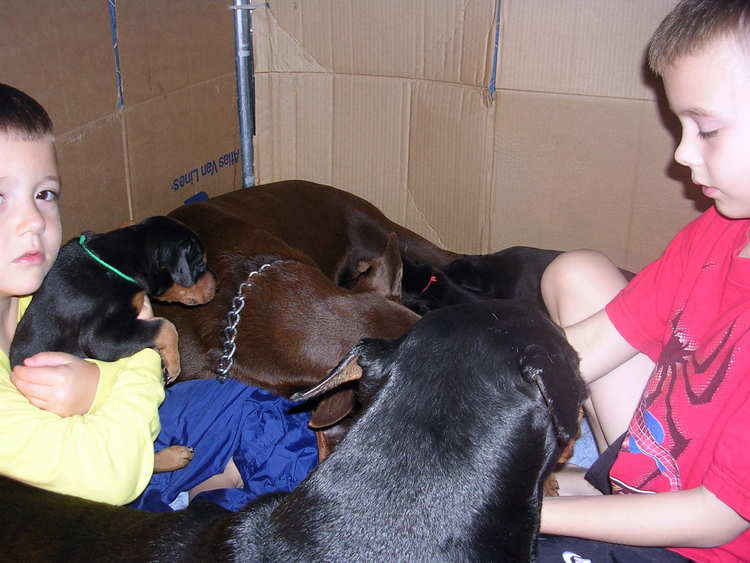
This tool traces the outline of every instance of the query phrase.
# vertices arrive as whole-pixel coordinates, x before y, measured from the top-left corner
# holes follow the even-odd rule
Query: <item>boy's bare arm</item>
[[[639,351],[631,346],[620,334],[610,320],[605,310],[601,310],[591,316],[575,324],[564,328],[568,340],[578,353],[581,362],[580,367],[583,379],[590,384],[636,355]]]
[[[705,488],[700,487],[693,489],[666,493],[565,497],[545,497],[542,509],[541,533],[571,536],[628,545],[671,547],[711,547],[726,544],[750,527],[750,523]]]

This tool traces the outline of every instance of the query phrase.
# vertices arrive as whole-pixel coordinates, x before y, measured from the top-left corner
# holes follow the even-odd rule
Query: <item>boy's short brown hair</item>
[[[5,134],[18,136],[26,140],[35,140],[52,134],[53,128],[53,123],[45,109],[29,95],[11,86],[0,83],[0,132]]]
[[[648,52],[649,67],[660,77],[667,67],[680,57],[694,53],[715,39],[725,36],[732,35],[746,48],[750,47],[750,2],[746,0],[681,0],[662,21],[652,37]]]

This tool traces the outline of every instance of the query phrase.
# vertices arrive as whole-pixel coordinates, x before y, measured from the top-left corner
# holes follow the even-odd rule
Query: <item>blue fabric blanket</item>
[[[195,451],[194,457],[186,467],[177,471],[154,474],[147,488],[130,506],[155,512],[172,511],[170,505],[181,492],[186,491],[213,475],[222,472],[230,458],[234,459],[244,482],[244,489],[223,489],[201,493],[197,498],[209,500],[235,512],[261,495],[277,492],[288,492],[295,488],[317,464],[318,454],[314,432],[308,428],[309,413],[295,410],[295,403],[264,390],[228,378],[223,385],[215,380],[196,380],[179,383],[167,389],[166,398],[159,411],[162,429],[155,443],[156,451],[175,444],[191,446]]]

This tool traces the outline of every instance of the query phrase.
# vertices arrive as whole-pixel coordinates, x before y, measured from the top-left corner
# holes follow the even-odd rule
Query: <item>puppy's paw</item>
[[[163,365],[168,375],[166,383],[171,383],[180,375],[181,371],[178,342],[178,336],[176,328],[172,322],[162,318],[155,319],[160,322],[160,328],[155,340],[154,347],[159,353],[161,357]]]
[[[192,459],[194,455],[193,449],[187,446],[173,445],[155,453],[154,460],[154,473],[173,471],[185,467]]]

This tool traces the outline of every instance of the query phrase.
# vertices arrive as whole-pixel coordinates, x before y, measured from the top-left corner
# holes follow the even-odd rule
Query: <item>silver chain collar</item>
[[[240,314],[245,305],[245,300],[244,291],[252,284],[252,278],[259,275],[273,265],[281,263],[288,262],[288,260],[278,260],[273,262],[263,264],[259,269],[249,273],[245,281],[240,284],[236,293],[232,300],[232,305],[230,310],[227,315],[227,325],[223,331],[224,339],[222,346],[222,355],[219,360],[217,369],[215,370],[216,378],[220,383],[224,383],[234,363],[234,356],[236,352],[236,345],[235,341],[237,334],[237,327],[240,321]]]

